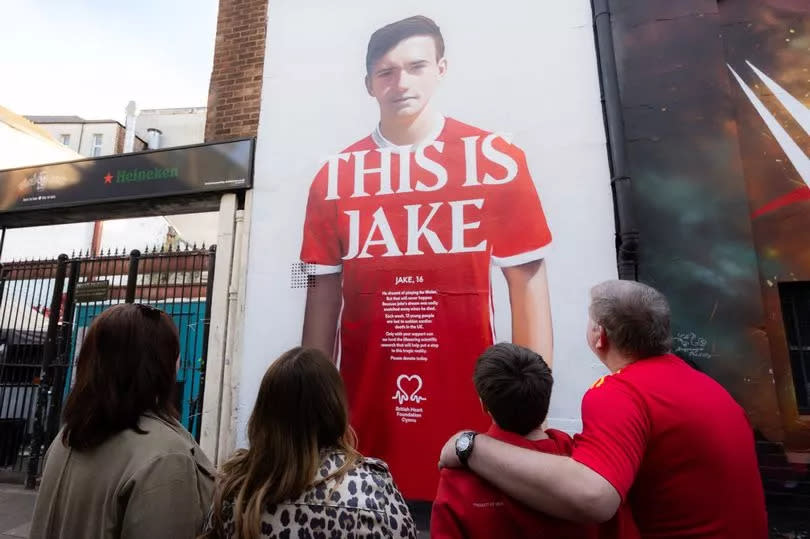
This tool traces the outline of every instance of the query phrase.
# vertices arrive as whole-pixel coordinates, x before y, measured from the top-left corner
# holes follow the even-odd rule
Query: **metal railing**
[[[0,468],[25,474],[27,484],[33,486],[41,464],[41,455],[59,431],[62,405],[72,386],[77,354],[87,329],[96,316],[112,305],[127,302],[147,303],[165,311],[174,319],[179,331],[181,354],[177,377],[177,405],[182,422],[195,437],[199,437],[209,325],[209,309],[216,251],[214,247],[198,249],[194,246],[181,249],[168,248],[107,252],[100,255],[79,254],[61,255],[56,259],[13,262],[0,265]]]

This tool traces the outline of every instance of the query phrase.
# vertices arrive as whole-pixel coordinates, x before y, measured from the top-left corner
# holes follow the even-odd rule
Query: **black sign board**
[[[105,301],[109,299],[110,283],[108,280],[100,280],[96,281],[89,281],[76,284],[75,295],[75,300],[77,303],[101,301]]]
[[[213,143],[120,155],[0,171],[0,214],[46,209],[53,209],[113,202],[243,190],[251,187],[254,139],[244,139],[230,142]]]

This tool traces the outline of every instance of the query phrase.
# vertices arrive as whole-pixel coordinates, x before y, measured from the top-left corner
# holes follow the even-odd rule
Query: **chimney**
[[[135,132],[135,121],[136,105],[134,101],[130,101],[126,108],[125,135],[123,153],[130,153],[134,150]]]
[[[160,144],[162,132],[158,129],[154,128],[148,128],[147,133],[148,149],[160,149]]]

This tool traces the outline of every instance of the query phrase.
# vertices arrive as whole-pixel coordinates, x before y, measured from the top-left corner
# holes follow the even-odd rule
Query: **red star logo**
[[[109,171],[105,177],[104,175],[105,184],[111,184],[113,177]]]

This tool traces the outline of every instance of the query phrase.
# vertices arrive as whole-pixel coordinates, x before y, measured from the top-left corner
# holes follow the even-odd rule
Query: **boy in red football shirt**
[[[473,377],[474,385],[483,406],[494,421],[485,434],[497,440],[536,451],[560,455],[570,455],[573,445],[571,437],[562,431],[553,429],[543,430],[542,424],[547,415],[553,380],[550,369],[540,356],[528,349],[507,343],[501,343],[488,348],[477,360]],[[563,539],[585,539],[596,537],[596,526],[575,524],[538,513],[514,500],[468,470],[446,468],[441,471],[438,489],[432,510],[430,533],[433,539],[513,537],[545,537]]]
[[[445,468],[441,471],[439,485],[432,510],[430,533],[434,539],[468,539],[502,537],[575,539],[631,539],[639,536],[628,507],[622,506],[612,520],[599,526],[570,522],[539,513],[515,500],[469,470]],[[493,421],[486,435],[511,445],[550,454],[570,456],[574,442],[568,434],[554,429],[542,429],[547,415],[553,382],[551,371],[541,356],[526,348],[507,343],[501,343],[490,347],[481,355],[476,363],[473,380],[482,405]]]
[[[329,159],[311,183],[300,258],[312,281],[307,293],[302,343],[333,355],[346,384],[352,418],[362,453],[386,459],[407,498],[431,500],[439,477],[434,458],[448,434],[467,424],[484,428],[488,422],[466,377],[480,351],[492,344],[494,331],[490,275],[492,265],[503,271],[509,290],[512,324],[512,341],[540,352],[550,363],[552,351],[551,322],[544,256],[552,238],[523,152],[503,134],[491,133],[441,115],[431,100],[447,70],[442,33],[432,20],[419,16],[395,22],[374,32],[368,44],[366,87],[379,106],[380,120],[374,132]]]

